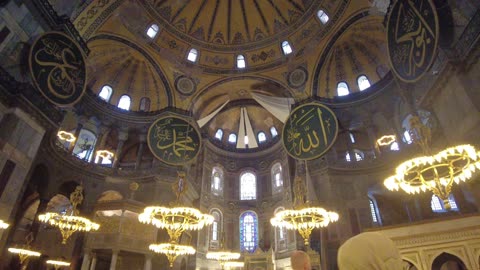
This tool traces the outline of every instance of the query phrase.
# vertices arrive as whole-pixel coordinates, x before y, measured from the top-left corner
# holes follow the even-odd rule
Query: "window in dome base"
[[[223,136],[223,131],[222,129],[218,129],[215,134],[215,138],[219,140],[222,140]]]
[[[99,94],[98,95],[100,98],[108,102],[109,101],[112,94],[113,92],[113,88],[108,85],[104,85],[101,90]]]
[[[370,87],[371,85],[368,79],[365,75],[361,75],[358,79],[357,81],[359,89],[361,90],[359,91],[362,91]]]
[[[127,95],[122,95],[120,99],[117,107],[121,109],[129,111],[131,103],[131,98]]]
[[[196,49],[192,48],[189,52],[187,58],[188,61],[193,62],[193,63],[197,61],[198,55],[198,51]]]
[[[317,12],[317,16],[321,22],[321,23],[325,25],[329,20],[329,16],[327,14],[324,10],[320,10]]]
[[[158,33],[159,29],[159,26],[156,24],[152,24],[148,29],[146,33],[148,37],[152,39],[155,38]]]
[[[237,140],[237,137],[235,133],[231,133],[228,138],[228,142],[234,144],[235,144]]]
[[[349,95],[349,88],[347,84],[348,83],[343,82],[339,82],[337,86],[337,95],[340,96],[344,96]]]
[[[242,69],[246,68],[246,66],[245,57],[242,55],[238,55],[237,58],[237,68]]]
[[[282,48],[284,55],[287,55],[292,53],[293,52],[292,48],[289,43],[288,41],[283,41],[282,44]]]

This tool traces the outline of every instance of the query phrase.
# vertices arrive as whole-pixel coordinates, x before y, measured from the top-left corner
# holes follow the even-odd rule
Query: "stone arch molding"
[[[427,262],[426,269],[432,269],[433,264],[435,260],[436,259],[444,253],[450,255],[457,257],[466,267],[468,269],[475,269],[473,268],[472,268],[470,262],[466,253],[464,247],[460,247],[456,248],[440,248],[427,256]]]

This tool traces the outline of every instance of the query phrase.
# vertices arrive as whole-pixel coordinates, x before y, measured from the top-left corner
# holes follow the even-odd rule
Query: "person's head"
[[[310,258],[308,254],[306,252],[297,250],[298,251],[294,251],[291,256],[291,266],[293,270],[311,270],[311,267]]]
[[[338,252],[338,264],[339,270],[363,270],[367,269],[372,270],[402,270],[402,260],[399,252],[392,240],[380,233],[374,232],[366,232],[368,233],[363,233],[349,239],[341,246]]]

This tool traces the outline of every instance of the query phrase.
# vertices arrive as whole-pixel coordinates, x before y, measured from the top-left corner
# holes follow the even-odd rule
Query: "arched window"
[[[324,10],[319,10],[317,13],[317,17],[318,17],[322,24],[326,24],[329,20],[329,16],[327,14]]]
[[[432,195],[431,202],[431,208],[433,212],[439,213],[443,212],[447,212],[447,210],[446,210],[443,202],[440,198],[435,195]],[[453,194],[450,194],[448,198],[451,208],[450,210],[453,211],[457,211],[459,210],[455,200]]]
[[[373,200],[371,199],[369,199],[370,213],[371,211],[372,221],[374,223],[379,223],[379,220],[377,214],[376,207]]]
[[[408,144],[412,144],[413,142],[412,138],[411,138],[409,130],[407,130],[404,132],[403,141]]]
[[[367,77],[365,75],[361,75],[357,80],[358,86],[360,91],[362,91],[370,87],[371,86],[369,81]]]
[[[240,200],[255,200],[256,198],[256,176],[251,172],[245,172],[241,174],[240,179]]]
[[[142,97],[140,100],[139,112],[140,111],[146,111],[150,110],[150,99],[147,97]]]
[[[218,129],[215,134],[215,138],[219,140],[222,140],[223,136],[223,131],[222,129]]]
[[[242,69],[246,67],[245,57],[242,55],[238,55],[237,58],[237,68]]]
[[[276,192],[280,192],[282,190],[283,186],[283,180],[282,167],[280,163],[276,163],[272,166],[271,170],[272,184],[272,191]]]
[[[210,228],[210,249],[217,249],[220,247],[219,242],[220,242],[223,229],[223,220],[221,211],[217,209],[211,209],[210,213],[214,218],[214,220]]]
[[[259,132],[257,136],[258,138],[258,142],[261,143],[265,142],[266,140],[266,134],[262,131],[260,132]]]
[[[288,41],[283,41],[282,44],[282,49],[284,54],[287,55],[293,52],[293,51]]]
[[[79,134],[78,139],[76,140],[74,148],[72,153],[79,158],[86,161],[90,162],[93,156],[94,156],[93,152],[94,148],[97,138],[95,134],[89,130],[85,129],[82,129]]]
[[[275,138],[278,134],[277,130],[273,125],[270,129],[270,131],[272,138]]]
[[[148,37],[152,39],[155,38],[158,33],[159,29],[159,26],[156,24],[151,24],[146,33]]]
[[[187,59],[187,60],[191,62],[196,62],[198,57],[198,51],[196,49],[192,48],[192,50],[191,48],[188,54]]]
[[[110,99],[113,92],[113,89],[108,85],[104,85],[101,90],[99,94],[98,95],[99,97],[108,102]]]
[[[131,103],[131,98],[127,95],[122,95],[119,100],[118,105],[117,107],[121,109],[129,111]]]
[[[242,252],[253,252],[256,250],[258,243],[258,218],[256,213],[252,211],[245,211],[240,217],[240,248]]]
[[[363,152],[356,149],[353,150],[353,151],[355,155],[355,161],[362,161],[364,158],[364,154]],[[351,162],[352,160],[352,159],[349,152],[347,150],[345,157],[345,158],[347,162]]]
[[[355,138],[353,134],[354,133],[349,132],[349,135],[351,143],[355,143]]]
[[[349,88],[346,82],[339,82],[337,85],[337,95],[340,96],[345,96],[349,94]]]
[[[278,251],[282,251],[287,249],[287,230],[283,227],[276,227],[275,230],[275,245],[276,247],[275,249],[278,253]],[[280,207],[276,209],[275,208],[274,215],[280,211],[286,210],[282,207]]]
[[[211,181],[211,190],[214,195],[221,195],[223,190],[223,171],[222,169],[218,167],[214,167],[212,170]]]
[[[228,138],[229,143],[235,144],[237,140],[237,137],[235,133],[231,133]]]
[[[397,142],[396,141],[394,142],[390,145],[390,150],[393,151],[399,151],[399,146]]]

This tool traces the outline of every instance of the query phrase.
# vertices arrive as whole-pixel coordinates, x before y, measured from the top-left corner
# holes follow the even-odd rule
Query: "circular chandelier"
[[[163,243],[159,244],[150,244],[149,249],[156,253],[166,254],[170,267],[173,267],[173,263],[178,256],[185,255],[191,255],[195,254],[196,250],[193,247],[184,245],[179,245],[175,243]]]
[[[414,158],[401,163],[395,170],[395,175],[390,176],[384,181],[384,185],[390,190],[398,191],[400,188],[410,194],[420,193],[428,190],[444,201],[444,205],[447,210],[451,208],[448,198],[454,183],[463,182],[471,178],[474,172],[480,168],[480,159],[479,161],[480,152],[477,152],[473,146],[469,145],[459,145],[457,146],[448,148],[434,155]]]
[[[208,259],[220,261],[219,262],[221,266],[223,270],[224,269],[224,265],[229,261],[236,260],[240,258],[240,253],[231,252],[227,251],[220,251],[216,252],[209,252],[206,254],[206,258]]]
[[[30,257],[40,257],[41,255],[41,253],[27,249],[17,248],[8,248],[8,251],[11,253],[16,254],[19,256],[21,265],[23,265],[26,260]]]
[[[7,229],[9,226],[9,224],[0,219],[0,229]]]
[[[56,270],[60,269],[62,267],[70,266],[70,263],[68,262],[57,260],[47,260],[46,263],[50,265],[54,265],[53,266],[55,269]]]
[[[65,244],[68,239],[73,233],[78,231],[83,232],[88,232],[92,230],[99,230],[100,225],[91,221],[87,218],[78,216],[79,212],[76,207],[83,201],[83,195],[82,193],[83,189],[81,186],[77,186],[75,191],[70,195],[70,201],[72,205],[70,213],[61,214],[53,212],[49,212],[39,215],[39,220],[52,226],[57,227],[60,231],[62,235],[62,244]]]
[[[282,227],[291,230],[297,230],[300,234],[304,240],[305,247],[309,245],[309,238],[311,233],[313,229],[328,226],[329,223],[338,221],[339,217],[337,213],[325,210],[326,209],[315,207],[310,207],[297,210],[284,210],[279,212],[270,220],[271,224],[275,227]]]

